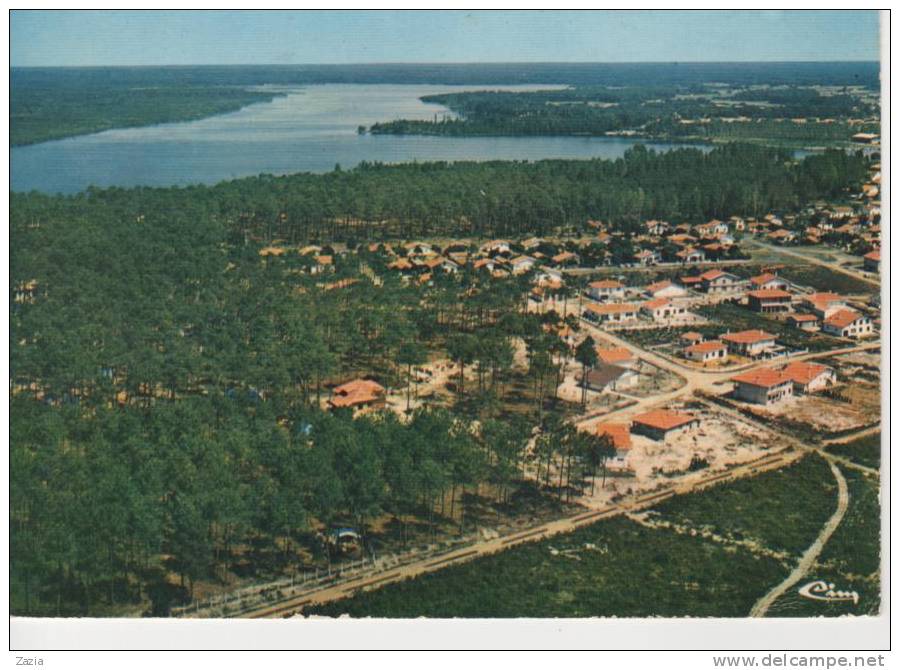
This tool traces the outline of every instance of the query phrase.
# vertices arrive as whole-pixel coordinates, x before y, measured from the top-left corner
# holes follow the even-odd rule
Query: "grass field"
[[[862,437],[846,443],[831,445],[826,449],[831,453],[845,457],[856,463],[867,467],[876,468],[880,468],[881,446],[881,433],[874,433],[876,434]]]
[[[774,603],[767,615],[771,617],[835,616],[877,614],[880,606],[880,519],[879,478],[846,468],[841,468],[848,482],[850,497],[849,508],[842,522],[826,545],[816,565],[798,587],[812,581],[821,580],[834,585],[836,590],[857,591],[859,602],[823,602],[801,597],[795,587]]]
[[[788,549],[792,558],[781,560],[736,544],[664,528],[651,528],[622,517],[604,521],[570,534],[531,544],[412,580],[311,609],[307,614],[391,617],[514,617],[653,616],[744,617],[758,598],[787,575],[799,553],[813,540],[835,506],[834,481],[823,459],[812,456],[791,467],[667,502],[659,507],[659,517],[696,527],[711,526],[720,534],[733,539],[755,539],[767,549]]]

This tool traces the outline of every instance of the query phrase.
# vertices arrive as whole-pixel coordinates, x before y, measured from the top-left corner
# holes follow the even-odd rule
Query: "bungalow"
[[[624,297],[625,291],[625,286],[620,282],[616,280],[600,280],[589,283],[587,293],[592,298],[599,301],[604,301],[612,299],[620,299]]]
[[[847,304],[846,299],[838,294],[830,292],[819,292],[803,296],[801,303],[817,316],[821,319],[825,319],[837,312],[847,308]]]
[[[414,271],[416,267],[413,262],[406,258],[398,258],[397,260],[388,264],[388,269],[398,271],[402,274],[408,274]]]
[[[329,255],[319,255],[315,256],[314,263],[310,270],[310,274],[317,274],[334,269],[333,256]]]
[[[618,469],[628,467],[627,459],[632,447],[629,424],[620,423],[602,423],[597,425],[595,433],[599,436],[604,436],[608,437],[615,451],[615,456],[607,462],[607,467]]]
[[[720,293],[733,292],[742,284],[742,280],[735,275],[719,270],[711,270],[700,275],[702,290],[707,293]]]
[[[631,369],[638,360],[632,351],[624,347],[604,348],[596,347],[596,351],[599,361],[604,364],[612,364]]]
[[[473,268],[476,270],[486,270],[492,273],[496,265],[494,259],[488,258],[482,258],[477,260],[473,264]]]
[[[650,297],[655,298],[671,298],[682,297],[686,295],[685,289],[671,281],[667,280],[663,280],[646,285],[643,293]]]
[[[687,247],[697,242],[698,238],[688,234],[675,234],[669,236],[666,240],[678,246]]]
[[[793,382],[791,378],[778,371],[768,368],[762,368],[743,373],[732,378],[734,389],[733,393],[736,398],[755,404],[766,405],[772,404],[793,395]]]
[[[688,413],[684,413],[667,410],[653,410],[634,417],[632,421],[631,432],[648,437],[653,440],[662,441],[671,436],[683,433],[699,427],[699,419]]]
[[[683,345],[688,346],[699,343],[705,341],[704,337],[701,333],[693,331],[687,331],[681,335],[679,339]]]
[[[523,255],[513,258],[510,262],[513,274],[522,274],[532,269],[537,261],[532,257]]]
[[[510,253],[510,242],[507,240],[491,240],[481,245],[480,250],[482,253],[489,254]]]
[[[876,249],[868,253],[863,257],[864,261],[864,269],[867,271],[876,273],[880,272],[880,250]]]
[[[598,304],[592,303],[587,305],[584,311],[584,317],[590,320],[600,323],[619,323],[637,319],[639,310],[639,306],[629,303],[612,303]]]
[[[709,221],[711,222],[696,225],[693,230],[702,237],[713,237],[725,234],[729,232],[727,223],[717,220]]]
[[[790,311],[792,298],[789,292],[779,289],[761,289],[748,292],[748,306],[753,311],[761,313],[780,313]]]
[[[794,232],[780,228],[768,234],[768,238],[774,242],[784,244],[792,241],[796,238],[796,234]]]
[[[771,289],[788,290],[790,283],[786,280],[771,273],[767,272],[760,275],[756,276],[750,278],[750,285],[753,290],[764,290]]]
[[[542,238],[533,237],[527,239],[522,242],[522,247],[526,250],[530,250],[535,249],[541,246],[545,242]]]
[[[684,356],[690,360],[703,363],[719,361],[724,362],[727,358],[728,353],[726,344],[719,340],[712,340],[689,345],[684,350]]]
[[[836,381],[836,375],[833,368],[816,363],[798,361],[790,363],[781,369],[781,373],[792,381],[794,393],[812,393],[833,385]]]
[[[687,247],[675,253],[675,255],[679,261],[686,264],[689,263],[695,263],[704,262],[706,258],[705,250]]]
[[[867,316],[855,310],[847,308],[839,310],[826,318],[823,323],[822,330],[829,334],[841,337],[859,338],[868,336],[873,333],[873,325],[871,319]]]
[[[385,403],[385,389],[379,384],[371,380],[361,379],[355,379],[333,389],[329,404],[332,409],[346,408],[361,409],[372,407],[383,407]]]
[[[669,229],[669,223],[664,221],[651,220],[644,223],[644,229],[647,234],[654,235],[661,235]]]
[[[678,305],[665,298],[656,298],[645,302],[641,306],[641,311],[648,315],[655,321],[670,319],[678,317],[683,317],[686,313],[686,308],[682,305]]]
[[[805,314],[793,314],[788,317],[788,323],[794,327],[804,331],[813,331],[818,330],[819,324],[819,319],[816,315],[803,313]]]
[[[702,290],[703,283],[703,279],[700,277],[679,277],[679,283],[687,289]]]
[[[634,255],[633,258],[638,265],[645,266],[655,265],[661,261],[661,254],[657,251],[644,249]]]
[[[558,266],[573,265],[577,265],[579,262],[579,257],[576,253],[565,251],[567,252],[562,252],[552,257],[551,261]]]
[[[725,334],[721,338],[726,344],[730,353],[735,353],[752,357],[758,356],[775,347],[776,339],[775,335],[756,329],[743,331]]]
[[[638,378],[638,374],[632,370],[618,365],[600,363],[591,369],[583,376],[579,374],[577,378],[578,382],[597,392],[612,391],[633,386]]]

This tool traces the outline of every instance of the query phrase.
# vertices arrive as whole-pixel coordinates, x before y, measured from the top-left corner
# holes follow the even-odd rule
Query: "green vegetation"
[[[623,134],[684,141],[722,141],[769,142],[787,145],[848,145],[852,134],[859,132],[878,132],[877,107],[868,101],[864,91],[845,89],[841,94],[823,94],[816,87],[758,88],[724,88],[720,86],[696,84],[689,86],[578,86],[565,89],[524,92],[483,91],[431,95],[421,98],[425,102],[444,105],[456,114],[431,121],[405,119],[375,124],[368,130],[376,134],[416,134],[462,136],[505,135],[594,135]],[[870,122],[860,122],[860,117],[868,117]]]
[[[876,469],[880,467],[881,453],[881,432],[870,435],[864,436],[848,442],[840,444],[834,444],[827,447],[828,452],[832,453],[839,456],[845,457],[854,462],[864,466]]]
[[[794,588],[774,603],[767,615],[773,617],[789,617],[875,615],[879,613],[881,584],[880,574],[881,556],[881,509],[878,478],[840,466],[848,483],[850,501],[846,516],[826,545],[817,563],[798,587],[811,581],[822,580],[835,586],[835,590],[856,591],[859,595],[859,602],[822,602],[801,597]]]
[[[739,545],[720,542],[663,527],[651,528],[620,518],[604,521],[564,536],[556,537],[419,578],[308,610],[308,614],[396,617],[435,617],[736,616],[746,616],[756,599],[787,575],[792,561],[782,562],[764,554],[765,550],[787,551],[796,557],[813,541],[836,505],[836,486],[826,463],[819,457],[809,457],[788,468],[668,500],[655,509],[653,517],[698,529],[704,526],[732,540],[756,541],[760,546],[756,552]]]
[[[674,497],[654,509],[661,519],[695,528],[705,527],[720,535],[737,540],[749,540],[769,549],[788,552],[798,557],[816,537],[822,526],[833,513],[836,505],[837,486],[827,464],[820,456],[810,456],[789,467],[751,479],[744,479],[725,486],[716,487],[700,495]]]
[[[707,540],[647,528],[625,519],[615,518],[572,533],[505,552],[348,599],[309,609],[307,614],[333,616],[348,614],[355,617],[586,617],[603,616],[636,617],[662,616],[735,617],[745,616],[761,592],[787,575],[787,569],[774,559],[756,556]]]
[[[237,110],[250,104],[272,100],[275,94],[230,87],[196,87],[192,86],[123,88],[99,86],[88,88],[50,87],[46,88],[28,87],[16,89],[11,97],[10,116],[10,146],[25,145],[117,128],[144,126],[173,122],[194,120]]]
[[[713,305],[704,305],[697,308],[698,313],[720,326],[720,331],[726,329],[737,331],[753,329],[761,329],[776,335],[779,343],[791,349],[807,349],[812,352],[823,351],[838,348],[843,344],[840,339],[821,333],[807,333],[769,316],[753,312],[746,307],[731,303],[724,302]]]
[[[787,264],[779,273],[782,277],[800,285],[812,287],[819,291],[831,291],[846,295],[853,295],[877,293],[877,287],[841,272],[836,272],[819,265]]]

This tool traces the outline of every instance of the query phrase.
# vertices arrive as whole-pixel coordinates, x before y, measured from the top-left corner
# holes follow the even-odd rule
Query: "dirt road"
[[[829,461],[829,466],[838,486],[838,497],[836,510],[823,527],[816,539],[807,549],[802,556],[798,564],[786,578],[767,593],[754,605],[750,612],[749,617],[763,617],[774,602],[791,588],[804,578],[817,559],[826,544],[843,519],[849,503],[849,494],[846,480],[840,470],[833,462]]]

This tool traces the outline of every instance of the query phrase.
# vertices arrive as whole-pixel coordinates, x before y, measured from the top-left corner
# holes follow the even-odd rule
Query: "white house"
[[[592,298],[599,301],[603,301],[623,298],[625,293],[625,286],[617,280],[601,280],[592,282],[588,285],[587,294]]]
[[[873,333],[873,325],[871,319],[867,316],[855,310],[849,309],[841,309],[825,319],[822,326],[822,330],[829,334],[841,337],[859,338],[868,336]]]

